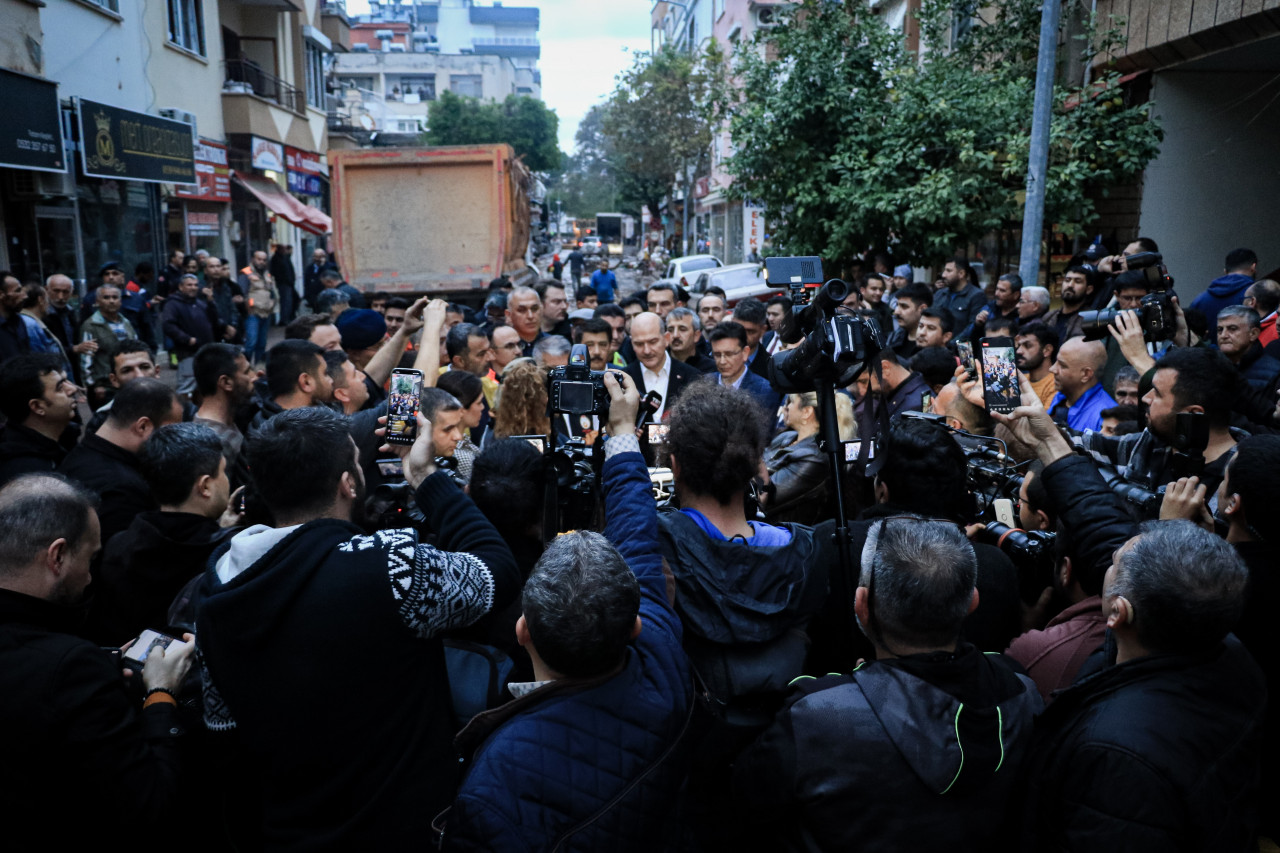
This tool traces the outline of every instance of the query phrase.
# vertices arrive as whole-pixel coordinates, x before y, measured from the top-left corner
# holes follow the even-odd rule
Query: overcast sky
[[[540,25],[542,88],[543,100],[558,114],[560,148],[568,153],[573,154],[575,132],[580,121],[590,107],[606,97],[614,89],[614,76],[631,64],[633,52],[647,50],[649,46],[651,0],[504,0],[507,6],[536,6],[541,10]],[[348,13],[353,16],[368,13],[367,0],[347,0]]]

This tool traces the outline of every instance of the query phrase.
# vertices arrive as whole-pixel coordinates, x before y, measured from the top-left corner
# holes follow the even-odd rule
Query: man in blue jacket
[[[552,542],[539,560],[524,589],[516,638],[530,652],[536,681],[509,685],[515,699],[502,707],[475,716],[456,742],[470,768],[446,823],[444,850],[529,850],[600,851],[623,845],[629,849],[682,849],[678,806],[693,699],[690,670],[681,645],[681,624],[666,597],[656,511],[648,475],[633,431],[639,396],[631,377],[612,371],[603,379],[612,397],[603,478],[606,518],[605,536],[587,532],[562,535]]]
[[[1245,293],[1256,277],[1258,259],[1255,251],[1245,248],[1232,250],[1226,257],[1224,267],[1224,275],[1211,282],[1207,290],[1192,302],[1191,308],[1199,310],[1205,314],[1209,330],[1215,330],[1217,314],[1221,309],[1230,305],[1242,304]]]

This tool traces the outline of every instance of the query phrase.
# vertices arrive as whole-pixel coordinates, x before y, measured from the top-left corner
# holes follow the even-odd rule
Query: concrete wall
[[[0,67],[35,75],[42,75],[44,68],[40,7],[24,0],[0,0]]]
[[[1280,164],[1275,155],[1275,140],[1280,134],[1280,106],[1273,72],[1238,73],[1218,72],[1159,72],[1155,77],[1153,100],[1167,134],[1159,157],[1146,168],[1140,232],[1156,240],[1185,302],[1202,291],[1212,279],[1222,274],[1224,256],[1233,248],[1248,247],[1258,253],[1260,275],[1280,266],[1280,231],[1275,228],[1275,199],[1280,197]]]
[[[149,2],[147,6],[146,32],[154,49],[149,67],[155,109],[172,108],[184,110],[196,114],[198,135],[214,141],[226,141],[223,123],[221,89],[224,77],[223,61],[224,57],[217,2],[203,3],[205,44],[205,55],[200,57],[168,43],[167,4]]]
[[[51,3],[40,11],[44,34],[45,77],[58,82],[60,97],[80,96],[113,106],[149,113],[155,105],[155,91],[147,79],[149,68],[156,53],[164,50],[163,43],[148,35],[144,26],[141,0],[119,0],[119,16],[112,16],[86,4],[65,0]]]

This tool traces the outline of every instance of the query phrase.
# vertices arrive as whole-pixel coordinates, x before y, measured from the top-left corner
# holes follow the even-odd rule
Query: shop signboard
[[[118,108],[81,98],[76,98],[84,173],[93,177],[162,183],[187,184],[196,183],[192,126],[185,123]]]
[[[191,186],[177,186],[174,194],[180,198],[229,203],[231,199],[230,178],[227,149],[225,145],[202,139],[195,145],[195,164],[196,184]]]
[[[0,166],[11,168],[65,173],[67,164],[65,160],[56,83],[5,69],[0,69],[0,91],[4,92],[5,120],[0,126]]]

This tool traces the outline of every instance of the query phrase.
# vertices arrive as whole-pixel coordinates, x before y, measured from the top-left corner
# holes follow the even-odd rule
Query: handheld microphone
[[[636,426],[640,427],[654,414],[658,411],[662,404],[663,396],[655,390],[651,390],[646,395],[640,404],[637,417]]]

